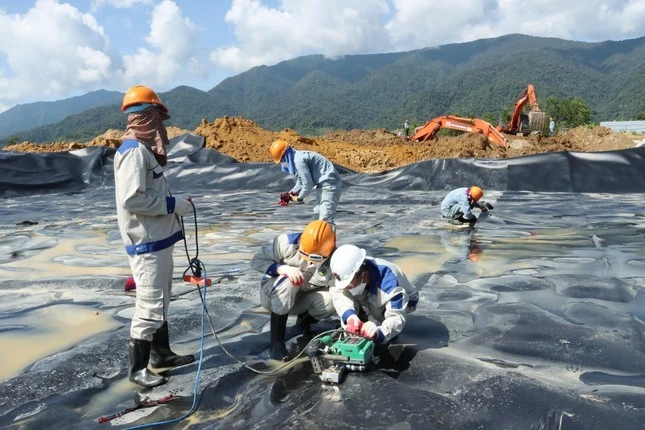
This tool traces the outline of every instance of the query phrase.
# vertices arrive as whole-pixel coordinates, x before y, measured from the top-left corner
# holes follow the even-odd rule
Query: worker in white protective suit
[[[167,316],[171,293],[173,269],[173,248],[175,243],[184,238],[179,218],[188,214],[193,209],[188,197],[173,196],[163,175],[163,168],[167,163],[166,147],[169,142],[163,121],[169,119],[168,110],[153,90],[143,86],[134,86],[127,90],[123,100],[122,111],[128,114],[127,125],[122,141],[114,157],[115,193],[118,223],[136,286],[135,312],[131,322],[129,348],[130,365],[129,380],[145,387],[152,387],[165,383],[167,379],[147,368],[149,363],[154,367],[175,367],[195,361],[193,355],[177,355],[170,349]]]
[[[418,292],[398,266],[383,259],[368,257],[365,250],[354,245],[348,244],[339,247],[332,256],[330,266],[336,283],[330,290],[334,307],[346,331],[372,340],[379,344],[387,343],[402,331],[406,323],[407,314],[415,311],[419,298]]]
[[[271,358],[278,360],[286,360],[288,353],[285,344],[286,325],[289,314],[298,316],[297,324],[305,334],[309,334],[310,326],[320,320],[330,318],[335,315],[328,288],[333,281],[329,268],[328,259],[336,247],[336,238],[334,228],[326,221],[318,220],[308,224],[303,231],[279,235],[261,249],[254,257],[251,263],[252,268],[264,274],[260,282],[260,297],[261,305],[271,312],[270,328],[271,332],[270,351]]]
[[[279,204],[287,206],[290,201],[301,202],[316,188],[316,205],[313,212],[318,213],[318,219],[326,221],[335,226],[335,218],[342,189],[342,181],[338,172],[332,163],[325,157],[315,152],[296,150],[285,141],[279,140],[272,143],[270,147],[270,152],[275,162],[281,164],[282,171],[296,176],[296,183],[289,192],[281,194]]]
[[[487,206],[478,203],[483,196],[483,192],[481,188],[477,186],[466,187],[458,188],[448,193],[443,200],[441,204],[441,212],[443,217],[455,221],[463,223],[468,223],[472,225],[477,222],[477,218],[472,212],[472,208],[477,208],[484,212],[489,210]]]

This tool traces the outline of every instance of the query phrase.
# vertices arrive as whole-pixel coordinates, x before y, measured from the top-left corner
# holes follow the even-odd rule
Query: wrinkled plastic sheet
[[[184,218],[188,241],[175,246],[175,281],[169,319],[173,346],[181,352],[200,352],[203,308],[199,292],[180,280],[190,256],[198,255],[215,284],[205,290],[205,302],[217,339],[206,322],[196,410],[189,420],[191,428],[268,428],[579,429],[600,428],[642,429],[645,421],[645,260],[642,249],[645,221],[643,206],[643,149],[592,154],[554,153],[508,160],[431,160],[380,174],[366,175],[341,168],[344,186],[337,221],[339,243],[354,243],[401,266],[421,292],[418,310],[409,316],[404,332],[389,345],[378,347],[378,364],[368,373],[349,373],[341,385],[322,384],[306,359],[274,374],[254,374],[229,355],[265,372],[275,369],[267,359],[268,316],[259,305],[259,274],[250,270],[249,261],[260,246],[282,232],[297,231],[313,218],[313,204],[278,206],[278,196],[294,182],[273,163],[240,164],[222,154],[202,148],[198,137],[187,135],[174,140],[166,176],[175,193],[192,194],[197,216],[197,235],[193,217]],[[65,154],[25,154],[0,152],[3,203],[0,236],[0,348],[7,333],[34,336],[35,327],[18,323],[25,316],[64,305],[108,315],[118,326],[31,362],[14,375],[0,381],[0,428],[122,428],[177,419],[191,409],[197,364],[167,371],[170,383],[147,391],[127,382],[127,342],[134,297],[123,290],[128,265],[116,224],[112,165],[113,149],[92,148]],[[439,203],[450,188],[480,183],[494,208],[472,228],[455,227],[440,219]],[[180,400],[125,415],[105,425],[96,420],[133,406],[140,398],[156,399],[174,393]],[[288,322],[289,347],[297,346],[294,316]],[[313,326],[318,332],[335,327],[333,320]],[[186,420],[164,428],[186,428]]]

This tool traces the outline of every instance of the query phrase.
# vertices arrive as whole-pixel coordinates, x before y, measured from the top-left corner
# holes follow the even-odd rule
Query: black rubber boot
[[[153,367],[157,368],[176,367],[191,363],[196,359],[193,355],[177,355],[170,349],[169,338],[168,323],[164,322],[161,328],[160,328],[154,333],[151,348],[150,359],[150,363]]]
[[[129,345],[130,368],[129,371],[129,380],[139,385],[150,388],[166,383],[167,379],[155,373],[147,368],[150,356],[151,348],[151,342],[132,338],[130,338]]]
[[[301,330],[302,334],[306,337],[312,337],[312,330],[311,326],[319,321],[314,318],[307,312],[298,315],[296,322],[297,327]]]
[[[271,335],[270,352],[271,359],[285,361],[288,355],[287,349],[285,345],[285,339],[286,325],[288,318],[288,314],[283,315],[279,315],[275,313],[271,313],[270,328]]]

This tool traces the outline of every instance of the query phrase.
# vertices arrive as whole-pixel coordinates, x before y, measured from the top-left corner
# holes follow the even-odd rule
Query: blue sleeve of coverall
[[[303,200],[311,191],[316,184],[312,176],[307,160],[300,154],[296,153],[295,157],[294,162],[296,168],[297,180],[296,185],[300,184],[300,188],[298,197]]]

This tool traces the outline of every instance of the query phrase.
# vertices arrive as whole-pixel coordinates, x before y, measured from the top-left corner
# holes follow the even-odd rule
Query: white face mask
[[[362,294],[364,291],[367,284],[365,283],[367,282],[362,282],[357,286],[351,289],[349,289],[350,294],[354,296],[358,296]]]

